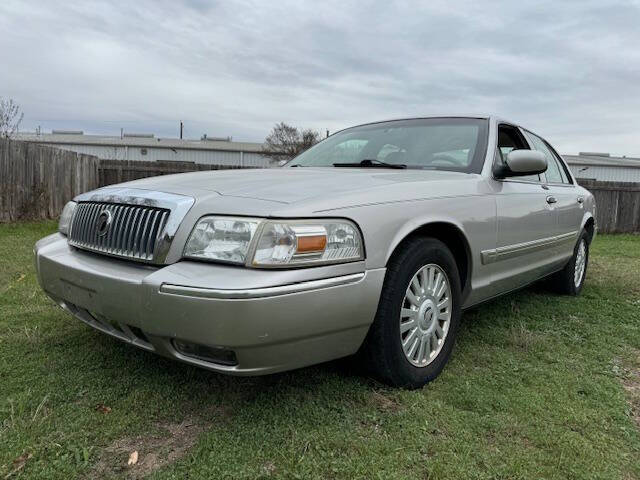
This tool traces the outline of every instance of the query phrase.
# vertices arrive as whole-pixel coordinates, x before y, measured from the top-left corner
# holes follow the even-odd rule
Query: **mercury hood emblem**
[[[99,215],[97,219],[96,225],[97,235],[101,237],[105,236],[108,232],[110,228],[112,220],[112,213],[108,210],[103,210]]]

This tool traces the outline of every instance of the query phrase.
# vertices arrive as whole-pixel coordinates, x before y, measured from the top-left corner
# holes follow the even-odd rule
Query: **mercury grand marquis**
[[[38,278],[43,290],[64,309],[93,328],[143,349],[224,374],[259,375],[297,368],[355,354],[384,382],[408,388],[420,387],[440,374],[452,351],[462,311],[543,278],[558,292],[577,296],[584,285],[590,244],[596,232],[594,196],[578,185],[569,168],[547,141],[517,124],[494,117],[433,117],[377,122],[346,129],[331,136],[279,168],[259,170],[208,171],[142,179],[81,194],[66,205],[59,221],[59,232],[42,239],[34,246]]]

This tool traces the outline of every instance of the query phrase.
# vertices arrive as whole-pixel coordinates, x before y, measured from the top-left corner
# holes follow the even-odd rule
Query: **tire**
[[[412,389],[421,387],[437,377],[445,366],[453,348],[461,315],[461,290],[458,270],[454,257],[445,244],[436,239],[418,237],[407,241],[389,262],[376,316],[363,345],[363,357],[369,369],[384,382],[393,386]],[[440,296],[434,291],[444,289],[445,293]],[[448,296],[450,301],[448,305],[444,299]],[[403,342],[407,345],[405,354]],[[441,310],[438,304],[445,305]]]
[[[562,270],[554,274],[550,279],[550,285],[553,290],[561,294],[576,296],[581,292],[585,281],[589,256],[589,235],[583,229],[574,248],[574,252],[572,258]],[[581,273],[577,272],[581,265],[583,265]],[[581,247],[585,249],[581,253]]]

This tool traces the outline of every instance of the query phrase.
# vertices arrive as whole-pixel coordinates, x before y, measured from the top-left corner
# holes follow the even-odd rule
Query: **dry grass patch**
[[[98,462],[86,478],[107,478],[124,475],[127,479],[140,479],[184,456],[190,448],[194,446],[200,434],[209,428],[212,421],[195,418],[188,418],[179,423],[162,423],[155,425],[158,433],[133,437],[126,437],[117,440],[105,448]]]
[[[370,404],[374,406],[379,410],[383,412],[399,412],[402,408],[401,404],[396,400],[382,393],[375,391],[373,391],[370,396]]]
[[[631,407],[631,416],[640,430],[640,350],[633,350],[632,357],[628,363],[624,366],[622,374],[622,380],[623,386],[628,396]]]
[[[518,350],[522,350],[526,352],[533,350],[535,350],[544,344],[547,340],[544,334],[528,329],[523,322],[519,322],[518,324],[511,326],[507,335],[507,341],[510,346]]]

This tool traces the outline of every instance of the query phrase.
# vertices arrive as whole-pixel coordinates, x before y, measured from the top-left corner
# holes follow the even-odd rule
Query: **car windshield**
[[[480,173],[486,150],[488,123],[486,119],[464,118],[428,118],[383,122],[350,128],[339,132],[329,137],[290,161],[286,166],[313,167],[332,167],[342,165],[382,168],[390,165],[404,165],[408,168],[446,170],[473,173]]]

